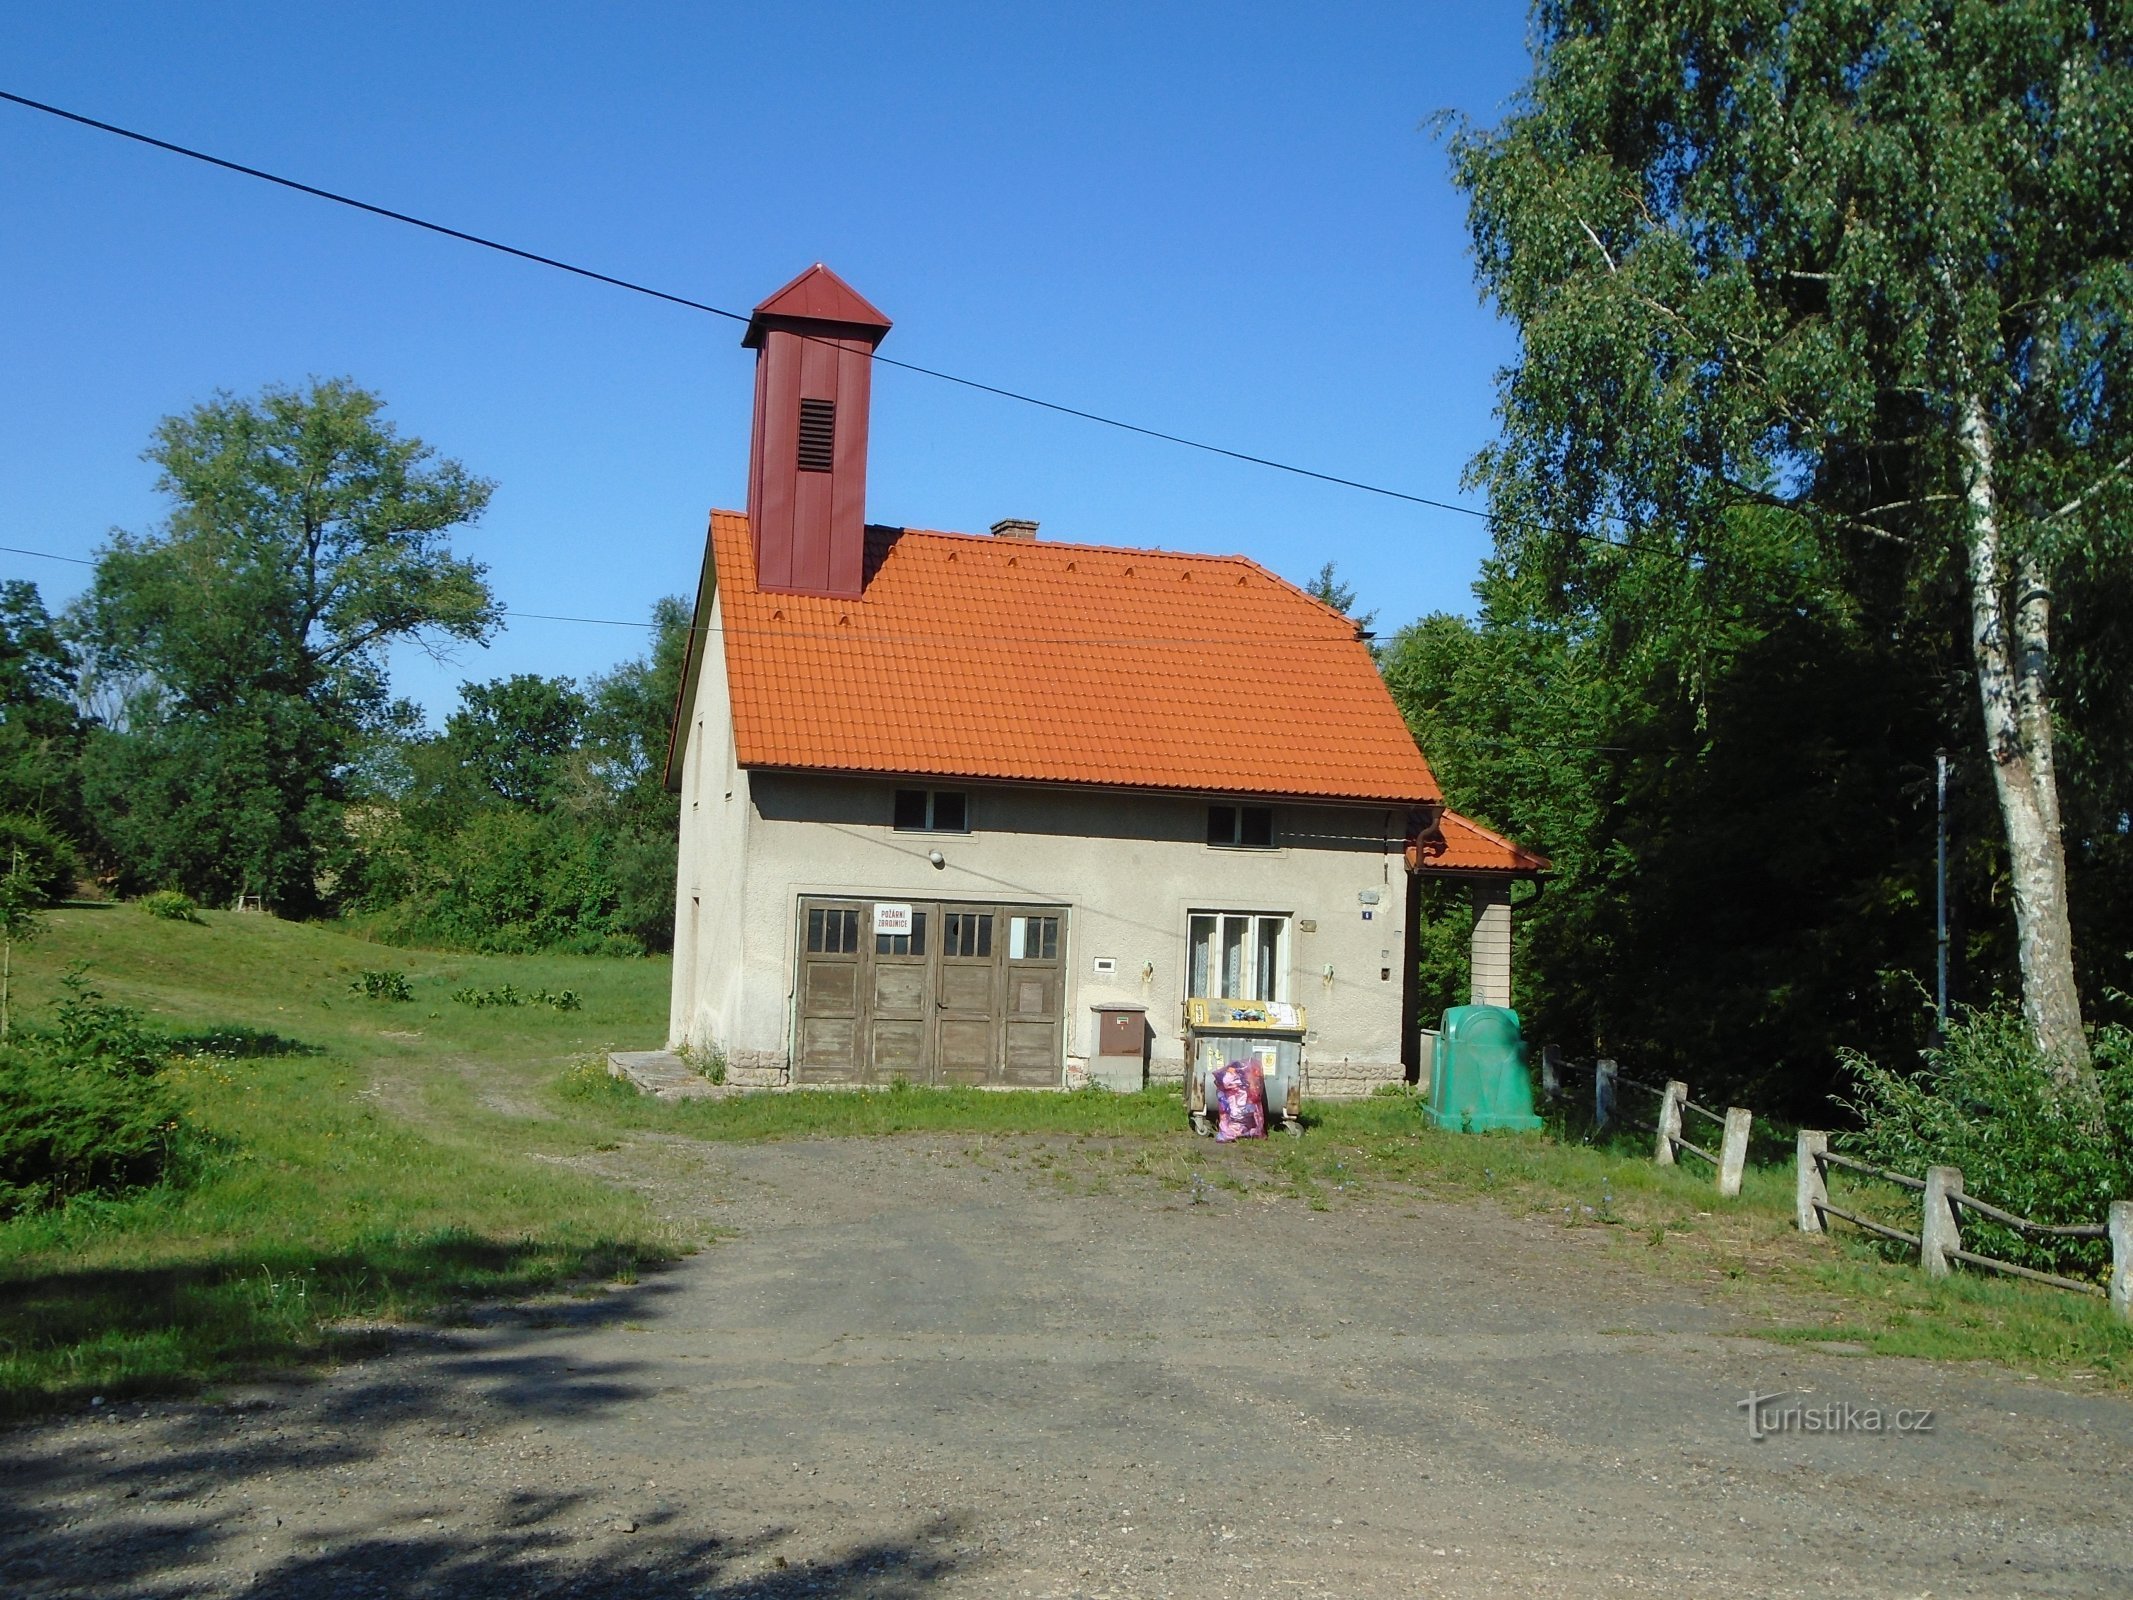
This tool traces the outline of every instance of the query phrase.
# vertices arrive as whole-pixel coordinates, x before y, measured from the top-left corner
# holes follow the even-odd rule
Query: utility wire
[[[1,89],[0,100],[205,164],[509,256],[744,325],[753,319],[748,315],[556,258],[297,180]],[[1510,520],[1491,511],[1321,471],[1165,431],[870,351],[870,358],[879,364],[1154,440],[1328,484],[1504,526],[1534,528],[1538,525]],[[1694,565],[1701,558],[1667,547],[1611,539],[1600,533],[1572,530],[1575,538],[1612,549],[1660,555]]]

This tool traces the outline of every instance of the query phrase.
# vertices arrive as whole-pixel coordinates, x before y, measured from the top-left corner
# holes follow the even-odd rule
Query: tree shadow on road
[[[462,1315],[481,1301],[516,1298],[563,1286],[638,1276],[657,1264],[641,1247],[619,1239],[496,1240],[457,1230],[438,1230],[412,1240],[390,1239],[332,1255],[298,1247],[265,1248],[174,1267],[15,1271],[0,1276],[0,1418],[30,1416],[102,1396],[108,1400],[148,1394],[183,1394],[208,1383],[360,1355],[381,1348],[385,1332],[379,1320]],[[558,1309],[557,1317],[619,1314],[617,1296],[601,1292],[585,1308]]]
[[[966,1559],[954,1519],[919,1520],[902,1534],[825,1549],[819,1530],[800,1549],[789,1528],[727,1527],[720,1507],[695,1496],[582,1484],[568,1455],[485,1480],[476,1465],[565,1443],[547,1430],[657,1401],[661,1381],[643,1362],[592,1357],[576,1335],[654,1318],[669,1286],[656,1279],[576,1300],[487,1308],[464,1325],[373,1334],[390,1347],[320,1383],[287,1379],[221,1403],[110,1403],[14,1426],[0,1440],[0,1593],[144,1600],[215,1592],[278,1597],[580,1595],[592,1600],[656,1600],[660,1597],[917,1596]],[[183,1285],[134,1283],[139,1292],[179,1293]],[[530,1483],[544,1471],[561,1483]]]

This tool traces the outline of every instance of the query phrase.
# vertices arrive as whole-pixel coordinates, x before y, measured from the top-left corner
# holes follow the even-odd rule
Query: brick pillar
[[[1475,919],[1470,947],[1471,1003],[1508,1007],[1511,1003],[1512,926],[1509,881],[1473,880],[1470,888]]]

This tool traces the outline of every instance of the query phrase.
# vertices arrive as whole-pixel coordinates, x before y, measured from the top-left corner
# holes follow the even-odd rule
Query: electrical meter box
[[[1122,1092],[1139,1092],[1145,1085],[1150,1033],[1144,1006],[1122,1003],[1100,1003],[1094,1006],[1094,1047],[1090,1060],[1090,1080],[1100,1086]]]
[[[1515,1011],[1495,1006],[1469,1005],[1447,1009],[1435,1044],[1426,1114],[1433,1124],[1455,1131],[1538,1130],[1543,1124],[1535,1109],[1519,1016]]]

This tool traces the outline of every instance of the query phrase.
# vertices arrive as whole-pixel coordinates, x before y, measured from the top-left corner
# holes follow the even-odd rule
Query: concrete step
[[[730,1091],[711,1083],[676,1054],[668,1051],[614,1052],[607,1054],[609,1074],[629,1082],[642,1092],[663,1100],[722,1097]]]

